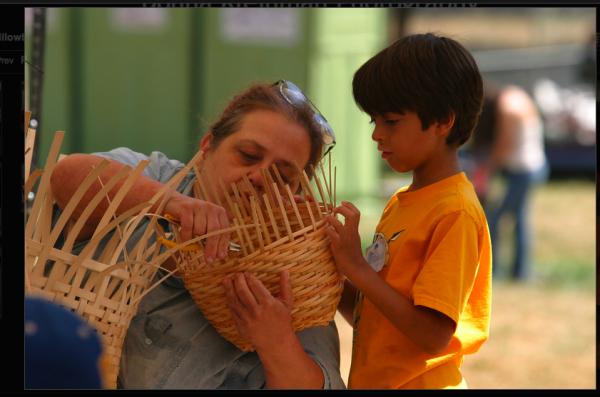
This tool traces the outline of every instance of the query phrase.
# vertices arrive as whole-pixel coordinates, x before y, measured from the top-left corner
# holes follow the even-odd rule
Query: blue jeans
[[[503,174],[506,178],[506,192],[499,206],[488,211],[488,217],[491,237],[493,262],[492,267],[493,275],[497,275],[499,262],[498,261],[498,226],[500,221],[504,216],[509,215],[513,216],[515,221],[514,243],[515,245],[511,276],[517,280],[526,280],[531,274],[530,252],[531,234],[528,216],[528,201],[532,187],[536,184],[545,181],[548,175],[548,167],[545,165],[537,171],[531,172],[518,172],[504,171]]]

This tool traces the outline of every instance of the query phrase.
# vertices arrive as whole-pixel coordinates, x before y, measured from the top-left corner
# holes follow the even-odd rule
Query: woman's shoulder
[[[109,151],[92,153],[95,155],[111,159],[133,167],[137,166],[141,161],[149,161],[143,172],[143,175],[164,183],[170,179],[174,174],[186,165],[178,160],[169,158],[165,153],[158,151],[153,151],[148,155],[136,151],[127,147],[119,147]]]

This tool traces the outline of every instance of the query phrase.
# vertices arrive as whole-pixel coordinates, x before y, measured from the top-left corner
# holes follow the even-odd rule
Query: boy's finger
[[[325,232],[326,234],[329,238],[332,244],[336,246],[339,244],[340,240],[339,234],[338,234],[332,226],[328,226],[325,228]]]
[[[340,221],[336,219],[332,216],[328,216],[326,219],[330,226],[334,228],[334,230],[338,233],[342,232],[344,226],[343,225]]]
[[[346,207],[349,208],[358,213],[360,213],[359,209],[353,204],[350,202],[346,201],[342,201],[341,204]]]
[[[337,213],[338,213],[344,216],[346,220],[345,223],[354,226],[358,226],[359,221],[360,217],[360,213],[349,207],[345,206],[340,206],[342,207],[338,207]]]

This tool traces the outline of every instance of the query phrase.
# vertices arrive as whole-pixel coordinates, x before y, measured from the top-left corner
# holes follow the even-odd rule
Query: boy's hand
[[[280,276],[280,294],[278,298],[272,296],[268,289],[253,275],[246,273],[239,273],[224,279],[223,284],[225,288],[227,302],[240,335],[249,340],[258,352],[265,350],[281,348],[278,343],[289,340],[289,337],[294,335],[291,313],[293,305],[293,296],[288,271],[283,271]]]
[[[325,230],[330,239],[332,251],[338,271],[352,280],[354,276],[366,263],[362,254],[360,237],[358,232],[358,228],[360,217],[360,212],[351,202],[342,201],[341,206],[335,208],[334,213],[338,213],[344,216],[345,220],[344,225],[332,216],[326,218],[329,225]]]

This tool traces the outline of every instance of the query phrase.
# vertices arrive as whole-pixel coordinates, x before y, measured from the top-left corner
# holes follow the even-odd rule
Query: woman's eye
[[[239,151],[240,155],[243,159],[244,161],[249,162],[256,162],[260,161],[260,157],[251,153],[246,152],[242,151]]]

